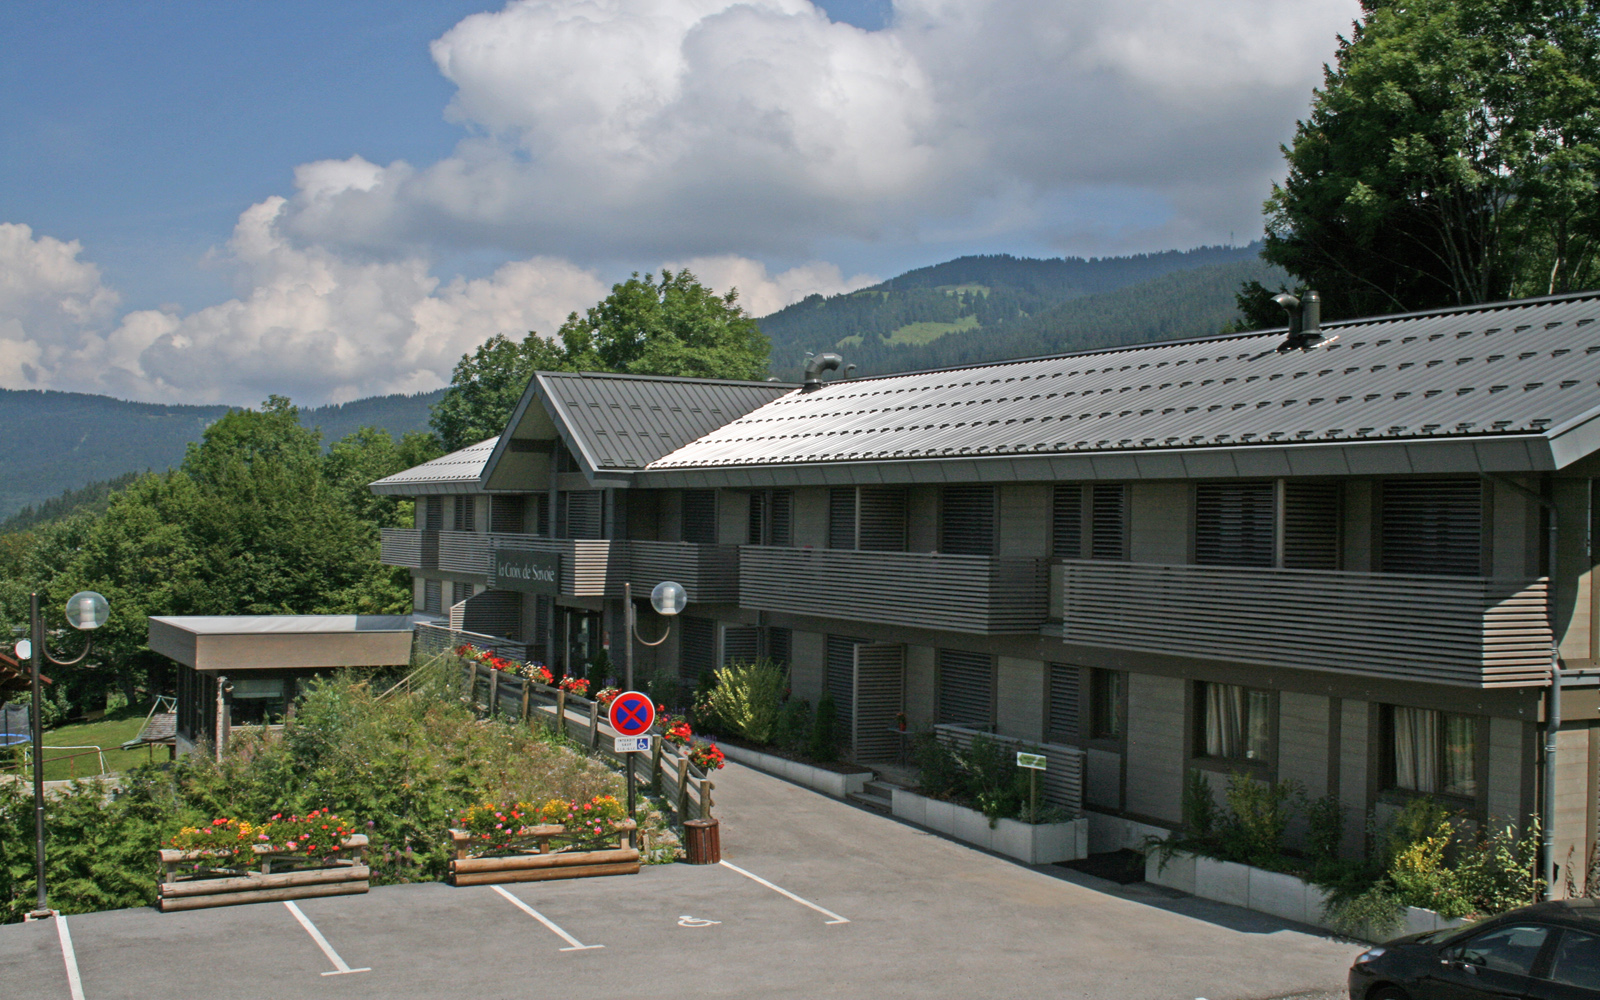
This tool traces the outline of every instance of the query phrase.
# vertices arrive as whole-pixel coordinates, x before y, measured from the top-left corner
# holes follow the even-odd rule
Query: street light
[[[665,642],[670,634],[670,618],[681,612],[687,605],[687,591],[682,585],[674,581],[663,581],[654,587],[651,594],[651,602],[658,614],[668,617],[667,629],[659,639],[653,642],[647,641],[636,635],[637,623],[635,609],[631,596],[631,583],[624,582],[625,646],[625,690],[634,691],[634,669],[633,646],[635,638],[645,645],[653,647]],[[626,761],[627,810],[631,820],[635,815],[634,753],[627,753]]]
[[[32,919],[42,919],[52,914],[47,905],[45,851],[45,810],[43,788],[41,673],[42,662],[47,659],[58,666],[70,666],[83,660],[92,649],[92,637],[86,637],[85,649],[74,659],[60,659],[50,654],[46,647],[39,595],[33,592],[30,596],[30,639],[17,643],[18,658],[26,656],[31,662],[32,702],[31,734],[33,743],[37,907],[28,915]],[[104,597],[97,592],[83,591],[73,595],[67,602],[64,615],[73,627],[83,631],[93,630],[104,624],[109,616],[109,607]]]

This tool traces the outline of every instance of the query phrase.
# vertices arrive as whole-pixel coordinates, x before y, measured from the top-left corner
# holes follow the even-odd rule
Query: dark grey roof
[[[150,715],[138,735],[133,739],[122,744],[122,749],[129,749],[143,745],[172,743],[176,736],[176,712],[158,712]]]
[[[369,487],[375,494],[402,494],[479,492],[482,472],[499,439],[496,436],[374,482]]]
[[[830,382],[820,392],[788,394],[650,464],[652,472],[986,457],[1159,452],[1449,439],[1539,437],[1550,443],[1565,432],[1582,429],[1600,412],[1600,294],[1581,294],[1326,325],[1329,341],[1312,350],[1278,353],[1282,330],[918,373]],[[1550,460],[1559,466],[1577,456],[1570,450]],[[1593,450],[1590,427],[1583,432],[1584,453]],[[682,477],[661,476],[662,485]]]

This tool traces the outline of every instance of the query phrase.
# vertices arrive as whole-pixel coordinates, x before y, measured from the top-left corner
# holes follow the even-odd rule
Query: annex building
[[[1329,324],[1298,342],[1278,330],[804,386],[593,374],[536,374],[500,436],[373,484],[375,492],[416,497],[416,527],[384,530],[383,561],[413,570],[417,610],[439,616],[438,630],[580,672],[620,630],[624,581],[641,601],[664,578],[685,584],[691,605],[659,650],[636,647],[640,665],[695,676],[730,660],[767,655],[789,662],[796,697],[834,696],[858,760],[894,755],[893,715],[904,710],[914,726],[946,721],[1082,750],[1093,850],[1108,850],[1179,823],[1184,776],[1192,769],[1298,781],[1312,798],[1334,794],[1350,811],[1349,837],[1414,796],[1429,793],[1488,824],[1542,813],[1552,645],[1560,650],[1563,701],[1553,776],[1558,864],[1579,877],[1600,832],[1600,593],[1593,585],[1600,497],[1600,294],[1583,294]],[[643,601],[641,632],[661,633]]]

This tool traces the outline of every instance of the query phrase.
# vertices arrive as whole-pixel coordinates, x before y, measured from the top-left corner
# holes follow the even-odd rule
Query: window
[[[1056,485],[1054,489],[1052,512],[1052,554],[1057,558],[1080,559],[1083,555],[1083,486],[1073,485]]]
[[[1491,930],[1446,950],[1443,956],[1480,968],[1517,975],[1529,975],[1550,931],[1547,927],[1535,925],[1515,925]]]
[[[604,537],[604,516],[603,495],[601,490],[560,491],[557,501],[557,529],[558,537],[574,539],[599,539]]]
[[[1096,739],[1120,740],[1125,731],[1124,693],[1126,676],[1123,672],[1096,668],[1091,671],[1090,684],[1090,737]]]
[[[996,523],[996,492],[993,486],[947,486],[942,489],[939,551],[955,554],[992,555],[995,547]]]
[[[428,614],[439,615],[443,613],[442,603],[442,581],[434,579],[426,579],[423,586],[423,605],[421,610]]]
[[[1268,481],[1241,483],[1202,483],[1195,486],[1195,562],[1200,565],[1271,567],[1275,564],[1275,524],[1276,492],[1275,483]]]
[[[1381,567],[1383,572],[1475,576],[1481,574],[1482,544],[1482,489],[1478,480],[1415,480],[1385,482],[1382,489],[1381,538]]]
[[[828,548],[835,549],[853,550],[856,546],[856,520],[857,496],[855,488],[835,488],[830,490],[829,497]]]
[[[1476,738],[1477,720],[1471,716],[1398,706],[1385,706],[1385,726],[1388,731],[1388,786],[1395,789],[1431,794],[1438,793],[1471,797],[1477,793],[1476,766]]]
[[[759,659],[760,637],[760,628],[755,626],[738,626],[730,625],[723,628],[722,666],[738,663],[749,664]]]
[[[1553,955],[1549,973],[1546,978],[1553,982],[1588,990],[1600,992],[1600,935],[1564,927]]]
[[[1340,568],[1341,530],[1342,512],[1340,486],[1334,482],[1307,482],[1289,481],[1284,483],[1282,565],[1288,569],[1336,570]]]
[[[832,549],[905,552],[907,540],[907,493],[902,487],[862,487],[858,488],[835,488],[830,491],[828,547]]]
[[[443,497],[437,496],[429,496],[424,499],[422,518],[422,527],[427,530],[441,530],[444,524],[443,507]]]
[[[1049,669],[1048,739],[1078,739],[1080,734],[1080,704],[1081,668],[1075,665],[1051,662]]]
[[[1203,710],[1203,725],[1199,734],[1200,752],[1202,756],[1223,760],[1266,763],[1271,756],[1271,726],[1272,700],[1270,692],[1229,684],[1201,683],[1200,694]]]
[[[988,729],[993,723],[994,661],[991,655],[955,650],[938,650],[938,721]]]
[[[832,696],[840,731],[847,734],[853,729],[855,685],[855,667],[856,647],[862,640],[839,636],[829,635],[826,640],[824,689]]]
[[[716,622],[710,619],[681,616],[679,620],[680,628],[680,676],[692,683],[696,683],[701,676],[715,670]]]
[[[1128,501],[1126,486],[1118,484],[1094,486],[1091,491],[1091,536],[1089,557],[1096,560],[1123,561],[1129,559],[1127,543]]]
[[[715,490],[685,490],[682,496],[682,508],[681,537],[683,541],[704,544],[714,544],[717,540],[717,498]]]
[[[288,682],[282,678],[239,678],[231,681],[233,689],[230,696],[230,722],[233,726],[278,724],[282,722],[286,713]]]
[[[525,498],[521,496],[496,495],[491,497],[490,506],[490,531],[500,533],[522,533],[524,529],[524,510]]]
[[[475,519],[476,497],[468,496],[457,496],[454,501],[453,508],[453,527],[454,531],[469,532],[475,531]]]
[[[792,546],[792,492],[787,490],[755,491],[750,495],[748,545]]]

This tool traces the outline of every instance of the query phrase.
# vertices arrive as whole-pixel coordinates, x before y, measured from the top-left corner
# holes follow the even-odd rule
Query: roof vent
[[[1320,296],[1315,290],[1307,292],[1302,299],[1288,293],[1282,293],[1273,297],[1273,301],[1285,309],[1289,320],[1289,335],[1278,348],[1279,352],[1310,349],[1322,345],[1327,339],[1322,334],[1320,328]]]
[[[844,363],[840,355],[831,352],[819,355],[808,360],[804,370],[804,380],[802,392],[809,393],[819,390],[822,386],[821,373],[829,370],[838,371]]]

